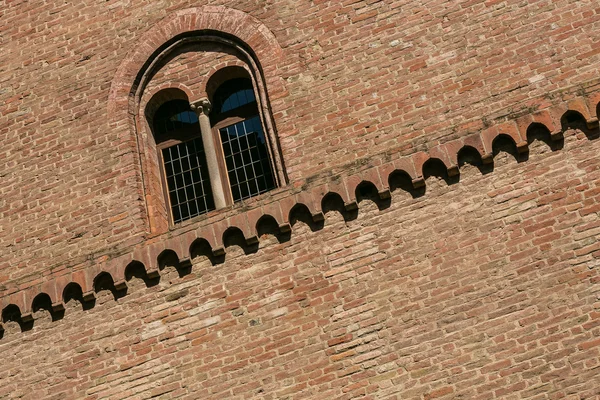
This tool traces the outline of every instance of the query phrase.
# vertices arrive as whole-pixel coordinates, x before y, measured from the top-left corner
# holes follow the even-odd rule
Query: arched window
[[[174,224],[207,212],[215,208],[210,182],[204,147],[202,140],[198,116],[191,110],[188,102],[184,100],[171,100],[159,107],[154,116],[153,129],[157,145],[164,168],[163,176],[172,217]]]
[[[234,202],[259,195],[276,187],[267,141],[262,125],[252,84],[250,78],[234,78],[223,83],[216,91],[213,98],[213,109],[211,115],[211,121],[213,128],[218,134],[222,146],[223,156],[227,173],[229,193],[226,193]]]
[[[158,107],[152,118],[153,132],[163,170],[163,187],[169,206],[172,222],[177,223],[248,198],[254,197],[277,187],[277,180],[269,146],[251,79],[247,73],[240,75],[239,71],[232,79],[225,79],[217,87],[210,100],[204,99],[191,106],[188,101],[183,99],[169,100]]]

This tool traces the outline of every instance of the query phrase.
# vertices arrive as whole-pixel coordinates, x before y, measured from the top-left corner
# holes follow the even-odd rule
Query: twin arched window
[[[169,100],[156,110],[152,122],[153,131],[163,169],[163,184],[170,207],[173,222],[177,223],[241,200],[253,197],[277,187],[270,147],[263,126],[252,82],[249,77],[237,77],[225,81],[217,88],[212,97],[212,110],[205,105],[193,111],[186,100]]]

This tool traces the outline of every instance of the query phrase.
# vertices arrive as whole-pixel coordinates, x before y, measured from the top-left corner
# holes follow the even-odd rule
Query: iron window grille
[[[165,103],[157,109],[153,119],[153,130],[161,163],[163,167],[163,185],[170,210],[172,222],[178,223],[213,210],[220,204],[230,205],[236,202],[260,195],[277,187],[269,146],[264,130],[251,80],[247,78],[235,78],[225,82],[215,91],[210,119],[214,148],[206,148],[198,115],[192,110],[187,100],[172,100]],[[211,180],[215,175],[220,176],[223,198],[220,202],[215,200],[215,190],[211,189]],[[218,171],[210,171],[206,152],[215,152]]]
[[[246,78],[238,78],[227,81],[219,87],[215,93],[213,101],[215,105],[211,115],[211,120],[215,133],[219,138],[225,163],[223,169],[227,172],[229,195],[234,202],[253,197],[277,187],[269,154],[268,146],[261,121],[254,92],[250,80]]]

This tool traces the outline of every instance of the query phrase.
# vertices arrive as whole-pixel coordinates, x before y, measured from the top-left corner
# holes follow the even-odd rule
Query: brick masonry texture
[[[335,399],[357,398],[600,399],[600,244],[600,183],[598,124],[600,42],[600,7],[596,1],[279,1],[197,2],[175,1],[37,2],[0,0],[0,161],[0,249],[0,297],[2,304],[0,399],[202,398]],[[154,41],[188,24],[201,9],[213,16],[231,15],[255,30],[239,33],[256,40],[277,133],[290,184],[260,198],[192,220],[160,234],[151,233],[139,151],[127,112],[132,100],[127,93],[145,60],[135,57],[163,45]],[[157,74],[147,90],[171,83],[185,86],[193,96],[209,57],[179,56]],[[232,56],[216,56],[210,62],[232,61]]]

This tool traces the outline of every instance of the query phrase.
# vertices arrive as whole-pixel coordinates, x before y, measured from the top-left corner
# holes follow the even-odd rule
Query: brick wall
[[[593,380],[598,378],[598,211],[597,120],[600,10],[595,1],[417,1],[265,2],[114,1],[40,2],[0,0],[0,161],[0,288],[4,330],[0,348],[5,361],[0,368],[0,398],[271,398],[483,398],[593,398],[600,395]],[[234,7],[276,42],[277,62],[260,52],[272,112],[290,184],[263,198],[192,221],[160,236],[151,237],[136,135],[129,120],[115,122],[111,110],[112,94],[129,66],[142,65],[135,52],[157,48],[153,35],[175,17],[174,12],[205,5]],[[158,73],[148,91],[173,79],[194,81],[202,59],[182,56]],[[62,290],[74,281],[75,293]]]

